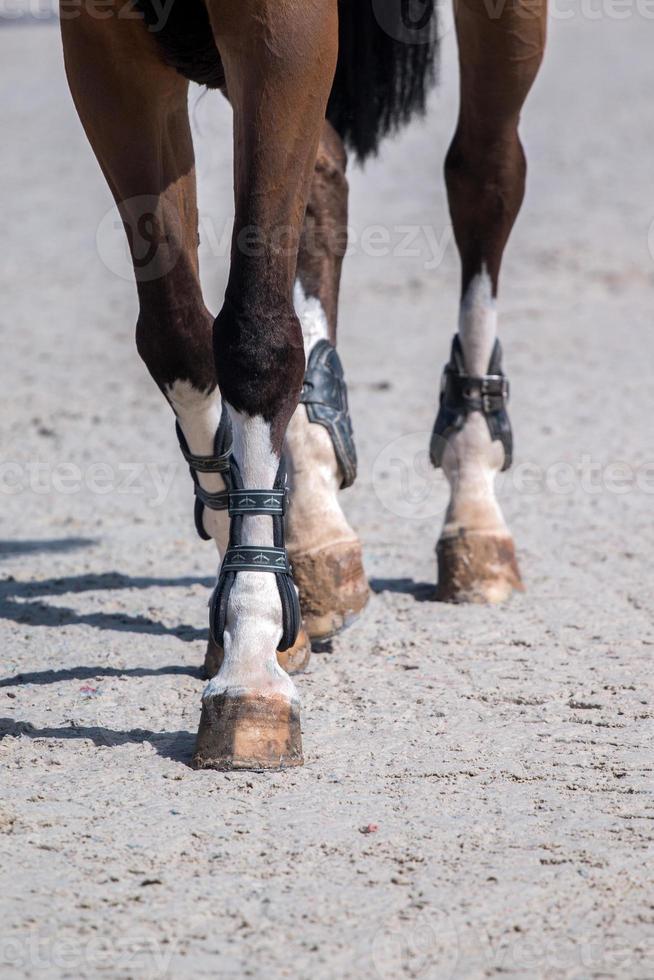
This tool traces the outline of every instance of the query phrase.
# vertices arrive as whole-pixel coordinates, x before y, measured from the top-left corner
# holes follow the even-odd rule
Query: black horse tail
[[[424,112],[427,94],[436,79],[438,52],[436,0],[339,0],[339,54],[333,86],[328,105],[327,118],[360,160],[376,153],[381,139],[402,126],[416,113]],[[136,6],[161,46],[166,62],[187,78],[213,89],[224,86],[224,75],[219,54],[214,41],[204,0],[172,0],[163,23],[161,4],[154,0],[135,0]]]
[[[327,118],[360,160],[376,153],[382,138],[408,122],[414,114],[424,112],[428,91],[436,81],[439,47],[436,0],[339,0],[339,53],[334,82],[327,109]]]

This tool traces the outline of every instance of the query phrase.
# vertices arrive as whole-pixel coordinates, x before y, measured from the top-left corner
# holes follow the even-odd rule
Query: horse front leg
[[[202,539],[213,540],[221,556],[228,545],[229,523],[225,497],[231,435],[216,379],[213,351],[213,317],[204,304],[198,270],[198,227],[194,157],[187,107],[188,83],[164,62],[161,51],[139,19],[113,17],[97,19],[85,8],[74,18],[61,18],[67,78],[84,128],[116,200],[126,230],[133,261],[139,303],[136,342],[141,357],[175,413],[177,436],[192,473],[195,487],[195,525]],[[296,644],[279,656],[287,670],[305,667],[311,650],[302,630]],[[222,661],[223,651],[210,637],[205,658],[205,674],[215,675]]]
[[[440,409],[432,437],[431,456],[435,466],[442,466],[451,487],[451,497],[437,548],[439,598],[452,601],[501,601],[522,586],[513,543],[493,490],[496,474],[511,464],[512,438],[507,412],[508,382],[503,373],[501,348],[497,339],[497,288],[503,251],[524,197],[526,159],[517,133],[520,111],[541,63],[545,41],[546,0],[527,5],[520,0],[510,0],[493,13],[479,0],[463,0],[455,9],[461,80],[460,112],[456,131],[446,159],[445,175],[453,226],[462,266],[462,286],[458,329],[443,380]]]
[[[136,346],[150,373],[175,413],[177,436],[187,457],[197,463],[196,491],[215,498],[226,490],[220,467],[208,465],[225,433],[221,427],[222,407],[213,360],[213,318],[203,301],[198,268],[198,228],[194,155],[187,108],[188,82],[165,63],[160,50],[139,18],[97,17],[84,6],[75,18],[62,17],[61,24],[66,70],[70,88],[84,129],[116,201],[126,232],[134,267],[139,303]],[[196,525],[203,538],[213,540],[221,553],[228,543],[227,511],[201,506],[198,498]]]
[[[224,663],[204,691],[195,762],[201,768],[278,768],[302,763],[298,696],[291,679],[278,664],[276,650],[292,644],[300,614],[284,546],[285,477],[282,450],[287,425],[298,403],[305,369],[303,337],[292,300],[299,236],[336,59],[337,21],[335,0],[244,0],[240,4],[209,0],[208,11],[225,70],[229,98],[234,110],[236,211],[230,273],[224,303],[213,328],[217,380],[231,419],[233,439],[230,501],[231,535],[212,605],[213,632],[224,648]]]

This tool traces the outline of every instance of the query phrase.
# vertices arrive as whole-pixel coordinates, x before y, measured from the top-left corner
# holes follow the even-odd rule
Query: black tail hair
[[[414,113],[424,112],[428,90],[436,79],[439,44],[437,29],[436,0],[339,0],[339,53],[334,82],[327,109],[327,118],[360,161],[376,153],[382,138],[407,123]],[[224,74],[219,54],[214,41],[204,0],[172,0],[165,23],[160,23],[160,14],[152,0],[135,0],[135,5],[161,46],[166,62],[192,81],[214,88],[224,86]]]
[[[334,82],[327,109],[327,118],[360,160],[376,153],[382,138],[407,123],[414,114],[424,112],[428,90],[436,81],[439,47],[436,0],[339,0],[339,54]]]

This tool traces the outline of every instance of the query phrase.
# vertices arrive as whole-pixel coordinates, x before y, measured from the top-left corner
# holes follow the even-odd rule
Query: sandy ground
[[[549,978],[654,977],[652,722],[653,591],[652,292],[654,106],[651,85],[651,23],[634,5],[620,20],[605,6],[592,18],[569,6],[553,21],[548,58],[524,115],[524,135],[531,166],[528,197],[504,264],[501,331],[512,382],[518,464],[501,483],[501,499],[517,541],[527,592],[501,608],[463,608],[433,603],[434,547],[446,498],[442,476],[431,471],[425,454],[440,374],[455,324],[458,270],[439,171],[457,107],[452,33],[445,38],[442,83],[426,123],[416,123],[364,173],[352,171],[353,247],[344,278],[341,333],[361,462],[359,483],[346,495],[346,508],[364,540],[374,596],[362,620],[315,657],[300,680],[306,766],[277,775],[197,773],[188,768],[199,715],[207,601],[216,559],[192,534],[190,481],[176,449],[171,419],[134,350],[135,298],[108,193],[74,114],[64,83],[56,24],[0,28],[2,176],[0,419],[2,453],[0,755],[0,975],[17,977],[354,977],[479,978],[499,974]],[[231,206],[229,113],[219,97],[193,97],[200,172],[204,274],[210,305],[217,309],[224,285]]]

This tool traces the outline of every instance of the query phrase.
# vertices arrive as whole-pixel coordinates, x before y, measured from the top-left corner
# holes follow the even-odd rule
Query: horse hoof
[[[357,542],[349,542],[291,556],[294,580],[298,588],[305,627],[311,639],[324,640],[348,626],[356,619],[367,603],[370,590],[363,566],[361,545]]]
[[[302,626],[295,644],[287,650],[277,652],[277,659],[281,668],[288,674],[295,674],[304,671],[308,665],[311,657],[311,648],[309,638],[304,628]],[[208,642],[202,674],[204,680],[209,680],[217,675],[223,661],[223,648],[214,642],[210,635]]]
[[[235,693],[224,692],[210,695],[204,699],[193,764],[195,769],[234,770],[263,770],[280,769],[303,764],[299,704],[277,693],[268,695],[242,691]]]
[[[280,666],[287,674],[296,674],[304,671],[310,662],[311,654],[311,647],[309,637],[304,627],[301,627],[298,637],[294,645],[286,650],[277,652],[277,659]]]
[[[462,530],[458,536],[441,538],[437,545],[438,581],[436,597],[439,601],[454,602],[499,603],[509,598],[514,591],[524,591],[516,558],[514,544],[511,537],[476,532],[468,533]]]

